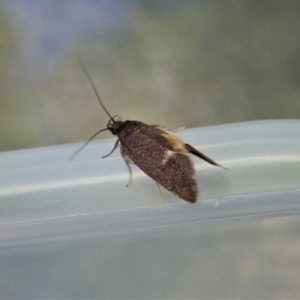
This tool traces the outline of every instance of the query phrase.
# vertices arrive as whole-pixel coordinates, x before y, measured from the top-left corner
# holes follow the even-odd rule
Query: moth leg
[[[161,190],[161,186],[155,181],[156,184],[158,189],[161,202],[162,206],[164,207],[165,206],[164,203]]]
[[[221,167],[226,170],[228,170],[228,169],[217,163],[199,151],[191,146],[192,145],[186,144],[185,143],[185,147],[188,151],[190,153],[198,157],[215,166]]]
[[[125,154],[122,150],[121,148],[121,154],[128,168],[130,175],[129,181],[128,182],[126,186],[127,187],[128,187],[132,180],[132,171],[130,166],[130,162],[131,164],[132,162],[128,156],[128,155]]]
[[[121,140],[118,139],[115,144],[113,148],[110,152],[111,153],[106,154],[108,155],[102,156],[102,158],[105,158],[112,154],[118,146],[119,145],[119,141]]]

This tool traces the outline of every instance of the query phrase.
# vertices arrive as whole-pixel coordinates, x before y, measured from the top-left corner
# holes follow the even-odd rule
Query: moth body
[[[129,165],[132,162],[137,165],[140,169],[157,183],[179,197],[191,203],[197,202],[198,189],[197,183],[194,177],[195,171],[190,156],[192,149],[195,153],[199,153],[204,160],[207,157],[189,145],[184,143],[179,137],[169,134],[156,125],[150,125],[137,121],[115,121],[115,123],[110,121],[106,127],[114,134],[118,136],[117,144],[120,142],[121,153],[128,166],[131,175],[131,169]],[[219,166],[218,164],[211,160],[209,162]]]
[[[176,138],[177,143],[181,143],[184,150],[184,143],[178,138],[171,135],[154,126],[148,125],[138,121],[125,121],[120,124],[114,131],[119,138],[122,157],[127,157],[145,173],[157,183],[179,197],[189,202],[193,203],[197,201],[198,190],[196,181],[194,177],[195,173],[191,159],[186,151],[178,151],[174,145],[174,139]],[[125,158],[124,159],[131,171],[129,164]]]
[[[117,136],[118,138],[111,152],[102,157],[108,157],[120,145],[121,154],[128,167],[130,175],[128,186],[132,179],[132,173],[130,165],[132,163],[136,164],[141,170],[156,182],[161,197],[161,192],[160,185],[177,196],[188,202],[193,203],[197,202],[198,188],[195,178],[195,171],[190,156],[192,154],[215,166],[223,167],[199,151],[183,141],[177,136],[169,134],[161,127],[157,125],[148,125],[139,121],[115,121],[104,106],[96,89],[91,77],[83,65],[81,64],[83,70],[90,82],[99,102],[103,109],[109,117],[109,121],[106,128],[99,131],[92,136],[83,146],[73,153],[71,160],[99,133],[105,130],[109,130],[112,134]]]

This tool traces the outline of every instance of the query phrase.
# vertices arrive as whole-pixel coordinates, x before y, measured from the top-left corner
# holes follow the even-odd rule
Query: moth
[[[198,187],[195,178],[195,170],[190,156],[194,155],[215,166],[225,168],[176,136],[168,133],[161,127],[157,125],[148,125],[139,121],[116,121],[110,114],[103,104],[92,79],[88,72],[82,63],[80,63],[82,68],[90,83],[101,106],[109,118],[107,127],[95,133],[84,145],[74,152],[70,159],[73,159],[96,135],[108,129],[112,134],[118,136],[112,151],[101,158],[105,158],[111,155],[120,145],[120,152],[128,168],[130,177],[127,187],[132,180],[132,172],[130,164],[135,164],[147,175],[155,181],[159,191],[160,198],[163,205],[161,186],[174,194],[180,198],[190,203],[196,203],[198,195]]]

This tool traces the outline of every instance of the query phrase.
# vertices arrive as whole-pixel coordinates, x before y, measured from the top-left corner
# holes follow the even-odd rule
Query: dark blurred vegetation
[[[31,10],[26,8],[25,1],[6,1],[0,8],[1,81],[0,86],[0,150],[42,146],[86,140],[95,131],[106,126],[107,117],[98,104],[90,86],[78,65],[77,58],[81,57],[94,79],[103,100],[111,114],[119,114],[122,119],[137,119],[148,123],[159,124],[172,128],[184,126],[193,127],[261,119],[288,118],[299,118],[300,104],[300,0],[277,0],[251,1],[239,0],[175,1],[159,0],[111,1],[112,9],[105,10],[106,1],[46,1],[27,1],[35,6],[43,17],[37,18],[31,15]],[[109,137],[106,132],[101,137]]]

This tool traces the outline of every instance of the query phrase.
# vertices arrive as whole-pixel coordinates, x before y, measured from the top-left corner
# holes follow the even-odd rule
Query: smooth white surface
[[[198,203],[193,205],[185,202],[163,189],[163,195],[166,207],[162,209],[156,186],[152,180],[141,172],[137,167],[133,167],[133,183],[126,189],[129,173],[118,151],[106,159],[100,158],[112,149],[115,139],[93,142],[71,162],[67,158],[82,144],[77,144],[0,153],[0,290],[3,298],[230,298],[247,296],[253,298],[275,297],[286,290],[290,281],[289,295],[296,295],[290,280],[278,286],[274,277],[277,269],[289,273],[289,251],[278,267],[278,257],[284,252],[279,239],[297,247],[294,232],[300,222],[293,216],[299,214],[300,204],[300,120],[274,120],[189,129],[175,134],[230,170],[228,171],[210,165],[197,158],[193,159],[200,191]],[[266,228],[274,234],[274,227],[278,233],[278,243],[268,244]],[[261,267],[270,271],[267,279],[263,277],[256,282],[256,278],[262,276]],[[268,261],[261,259],[269,252],[274,256]],[[299,248],[290,259],[298,259]],[[294,277],[299,279],[300,273],[298,268]]]

